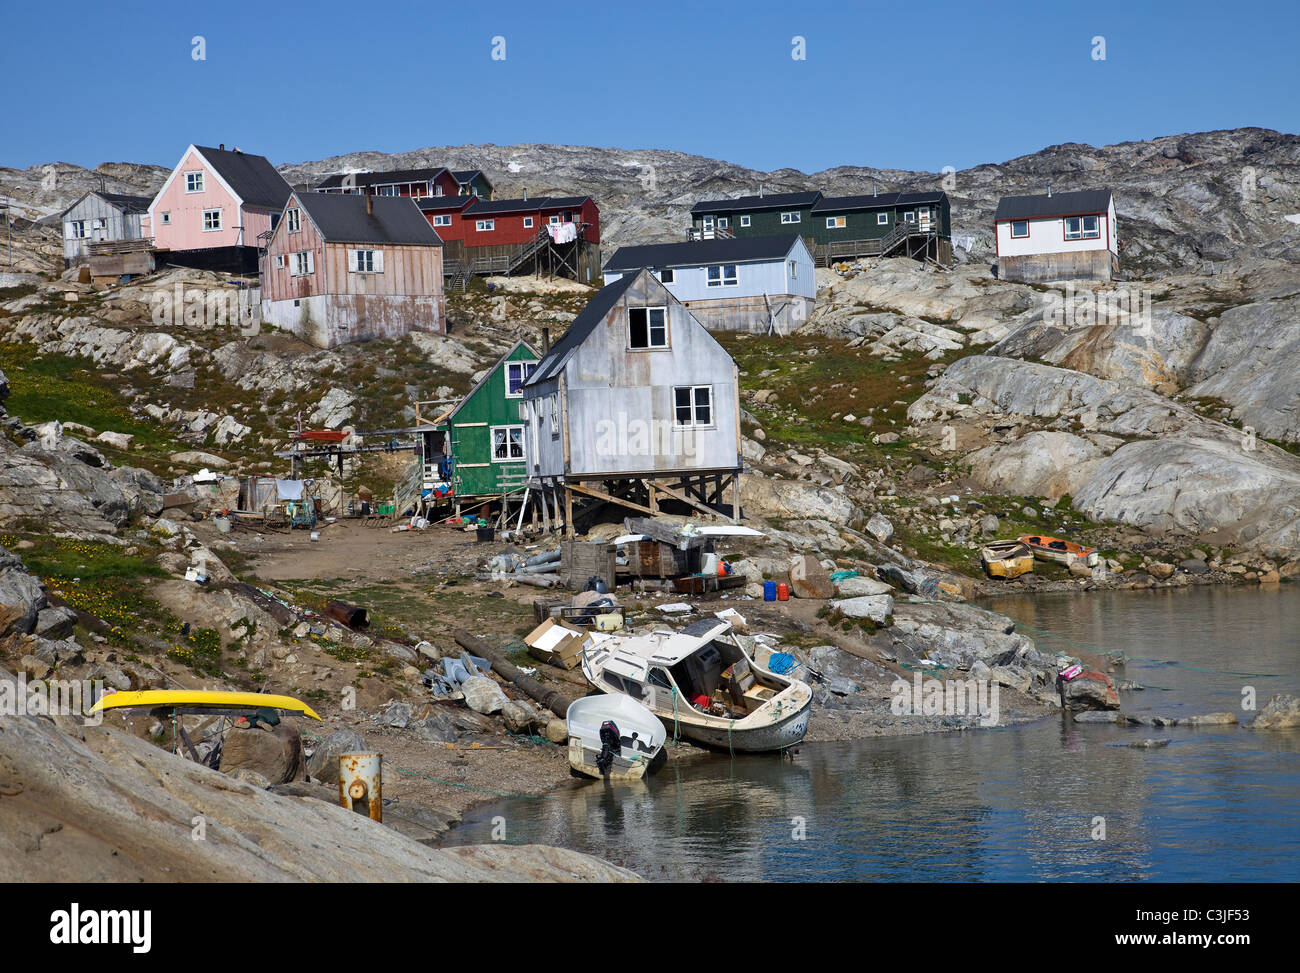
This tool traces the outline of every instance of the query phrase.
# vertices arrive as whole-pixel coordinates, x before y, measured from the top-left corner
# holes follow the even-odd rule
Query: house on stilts
[[[653,515],[665,504],[696,516],[732,519],[739,515],[740,434],[737,368],[731,356],[649,269],[629,273],[600,290],[560,339],[546,351],[523,385],[523,425],[528,458],[526,488],[539,505],[544,528],[562,524],[570,533],[594,510],[610,506]]]

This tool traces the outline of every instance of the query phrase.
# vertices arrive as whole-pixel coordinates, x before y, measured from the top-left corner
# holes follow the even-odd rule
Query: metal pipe
[[[325,610],[329,616],[353,629],[366,629],[369,624],[368,614],[365,609],[336,600],[328,603]]]

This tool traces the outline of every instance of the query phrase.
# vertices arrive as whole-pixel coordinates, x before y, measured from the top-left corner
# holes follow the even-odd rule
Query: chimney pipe
[[[873,180],[873,192],[872,194],[875,198],[878,194],[877,184],[875,180]]]
[[[526,201],[528,198],[528,194],[527,187],[523,187],[523,195],[522,199]]]
[[[759,191],[758,197],[763,198],[764,194],[764,184],[760,182]]]
[[[1052,195],[1052,188],[1050,183],[1047,188],[1047,196],[1050,198]]]
[[[549,327],[543,327],[542,332],[543,354],[548,354],[550,350],[550,340]]]
[[[367,194],[363,197],[365,198],[366,212],[368,216],[373,215],[373,195]]]

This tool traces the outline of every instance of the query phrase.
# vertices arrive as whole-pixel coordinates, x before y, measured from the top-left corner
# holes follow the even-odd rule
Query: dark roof
[[[800,208],[814,204],[823,195],[819,191],[744,196],[734,199],[711,200],[699,202],[692,207],[691,214],[756,210],[790,207]]]
[[[521,345],[531,354],[535,356],[538,352],[521,337],[488,369],[484,375],[444,417],[447,422],[457,415],[460,411],[479,390],[494,377],[497,372]]]
[[[422,197],[415,200],[419,209],[424,212],[462,209],[472,203],[477,197],[466,195],[459,196],[442,196]]]
[[[580,207],[592,197],[588,196],[570,196],[568,197],[547,197],[542,200],[542,204],[538,208],[576,208]]]
[[[743,263],[784,259],[799,239],[799,234],[788,233],[778,235],[744,238],[707,240],[620,248],[603,267],[604,271],[623,273],[642,268],[680,267],[722,263]]]
[[[365,196],[360,194],[298,193],[297,199],[325,240],[331,242],[442,246],[442,242],[410,197]],[[373,203],[373,213],[366,213],[366,201]]]
[[[628,273],[617,281],[602,288],[572,322],[565,333],[542,358],[532,376],[525,383],[525,387],[540,383],[558,375],[569,358],[594,330],[600,325],[631,284],[640,275]]]
[[[1108,212],[1112,196],[1109,189],[1101,189],[1050,194],[1003,197],[1000,201],[994,217],[995,222],[1014,219],[1032,219]]]
[[[539,197],[531,199],[513,199],[487,200],[480,197],[474,197],[476,201],[472,207],[466,212],[476,215],[498,213],[533,212],[541,209],[547,201],[547,197]]]
[[[812,207],[812,213],[822,213],[891,208],[902,206],[941,202],[947,197],[943,191],[903,193],[886,193],[836,197],[824,197]]]
[[[147,212],[154,198],[152,197],[112,193],[100,191],[94,191],[96,195],[127,213],[143,213]]]
[[[482,176],[484,180],[491,184],[486,175],[481,169],[472,169],[468,170],[450,170],[453,177],[457,182],[463,185],[469,183],[476,177]]]
[[[329,175],[316,188],[321,189],[342,187],[344,178],[350,176],[354,179],[352,184],[359,187],[400,183],[432,181],[440,174],[447,170],[443,167],[435,167],[384,171],[372,171]]]
[[[201,146],[195,146],[209,164],[240,198],[245,205],[281,210],[292,190],[287,182],[266,157],[237,151]]]

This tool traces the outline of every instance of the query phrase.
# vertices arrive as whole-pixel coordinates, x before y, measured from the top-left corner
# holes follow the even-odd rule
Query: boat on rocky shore
[[[993,578],[1013,579],[1033,571],[1034,563],[1034,554],[1026,544],[1017,541],[994,541],[981,548],[981,563],[986,573]]]
[[[1081,561],[1091,567],[1099,563],[1100,555],[1095,549],[1062,539],[1044,535],[1026,535],[1018,538],[1019,543],[1024,544],[1037,559],[1055,562],[1066,566]]]
[[[800,743],[807,730],[813,692],[805,683],[760,668],[730,634],[730,624],[711,618],[700,620],[680,632],[659,631],[644,635],[594,637],[582,655],[582,669],[589,686],[602,693],[627,696],[650,710],[674,733],[703,745],[743,752],[779,751]]]
[[[628,696],[619,694],[600,694],[576,700],[569,706],[566,716],[570,768],[585,776],[614,781],[640,780],[663,762],[660,758],[667,735],[665,727],[652,711]]]

